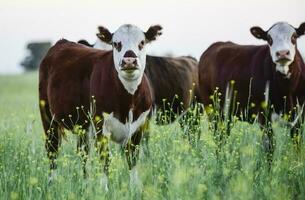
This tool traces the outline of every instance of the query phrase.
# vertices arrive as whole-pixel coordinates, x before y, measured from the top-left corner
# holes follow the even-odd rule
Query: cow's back
[[[155,99],[155,103],[159,108],[163,108],[164,100],[165,99],[171,104],[176,94],[180,100],[175,102],[172,106],[175,113],[178,110],[181,102],[183,103],[185,108],[189,106],[192,96],[190,94],[190,90],[196,90],[194,89],[198,84],[198,79],[197,62],[194,58],[186,57],[177,57],[175,58],[167,57],[147,56],[146,61],[146,67],[145,71],[150,81],[153,88]]]
[[[90,79],[92,70],[95,62],[104,55],[105,52],[86,47],[66,40],[60,40],[51,48],[41,63],[39,73],[39,92],[40,100],[45,101],[51,112],[52,116],[55,116],[56,120],[61,121],[64,119],[66,125],[70,126],[71,119],[74,123],[79,120],[84,122],[85,118],[84,113],[81,109],[87,110],[89,109],[90,99]]]

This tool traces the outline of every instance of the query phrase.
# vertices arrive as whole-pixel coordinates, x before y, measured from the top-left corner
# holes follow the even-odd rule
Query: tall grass
[[[305,199],[305,170],[304,143],[301,147],[301,153],[297,154],[289,135],[289,130],[276,123],[272,124],[275,131],[276,146],[271,171],[266,162],[266,156],[262,147],[262,133],[258,125],[241,122],[234,123],[231,133],[216,159],[217,146],[212,133],[208,128],[207,120],[204,115],[200,121],[201,132],[194,146],[188,139],[188,122],[182,130],[177,122],[169,125],[161,126],[155,125],[153,119],[150,128],[151,133],[149,142],[150,156],[145,156],[141,150],[138,166],[139,174],[143,184],[143,192],[131,189],[129,178],[129,174],[124,156],[113,142],[111,146],[112,158],[110,169],[109,192],[105,193],[100,183],[102,168],[95,153],[91,150],[88,165],[89,178],[83,179],[81,158],[76,151],[76,135],[68,134],[68,139],[63,141],[58,162],[57,178],[52,184],[48,185],[47,181],[49,165],[44,147],[44,136],[38,111],[37,82],[37,74],[28,74],[17,76],[0,76],[0,199],[157,199]]]

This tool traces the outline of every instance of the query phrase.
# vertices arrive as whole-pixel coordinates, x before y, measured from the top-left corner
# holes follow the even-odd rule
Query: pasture
[[[178,123],[164,126],[158,126],[152,122],[150,128],[151,133],[149,142],[150,156],[145,156],[141,147],[140,158],[138,162],[138,171],[143,184],[142,191],[134,190],[129,183],[129,175],[125,158],[116,144],[112,143],[112,159],[110,167],[109,184],[109,192],[105,193],[100,184],[102,168],[99,164],[94,148],[91,149],[87,166],[89,177],[85,180],[82,175],[82,167],[80,155],[76,154],[76,136],[69,133],[63,143],[58,161],[57,179],[49,185],[47,181],[49,167],[44,144],[44,136],[38,108],[38,74],[34,73],[24,74],[25,75],[0,76],[0,199],[125,199],[243,199],[305,199],[305,147],[303,142],[300,155],[296,153],[289,135],[289,130],[278,123],[272,123],[275,131],[276,146],[271,170],[269,170],[262,147],[262,133],[258,125],[239,122],[235,122],[231,134],[221,148],[220,154],[216,157],[216,145],[212,133],[208,128],[207,119],[203,116],[200,122],[201,129],[200,138],[196,136],[192,144],[187,141],[188,123],[181,129]],[[94,146],[92,140],[90,146]]]

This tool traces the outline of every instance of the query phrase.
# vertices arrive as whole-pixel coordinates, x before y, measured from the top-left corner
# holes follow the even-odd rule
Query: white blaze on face
[[[120,44],[120,49],[113,48],[113,56],[115,68],[117,70],[119,78],[127,91],[131,94],[134,94],[138,86],[141,82],[145,67],[146,59],[146,52],[145,45],[141,48],[138,46],[144,41],[145,43],[145,36],[143,31],[137,27],[132,25],[123,25],[113,34],[112,43],[115,44]],[[123,70],[123,66],[122,65],[124,56],[127,51],[132,51],[136,56],[137,66],[137,70],[127,71]]]
[[[284,22],[280,22],[271,27],[269,31],[267,32],[269,39],[268,41],[270,49],[270,53],[273,61],[276,65],[276,70],[283,74],[287,75],[288,77],[289,73],[289,66],[294,60],[294,59],[296,52],[296,44],[295,42],[293,43],[294,38],[292,37],[296,37],[296,33],[295,28],[294,28],[290,25],[289,24]],[[270,45],[270,41],[271,39],[271,43]]]

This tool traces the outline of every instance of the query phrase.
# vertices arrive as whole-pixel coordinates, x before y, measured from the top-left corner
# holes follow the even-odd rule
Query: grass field
[[[252,125],[239,122],[234,125],[232,132],[217,159],[215,154],[216,148],[212,134],[208,129],[207,119],[203,118],[201,122],[201,137],[194,145],[190,145],[178,123],[164,126],[151,125],[150,158],[141,153],[138,165],[139,174],[143,184],[142,192],[131,189],[129,182],[129,174],[124,156],[122,156],[116,145],[112,144],[112,160],[110,170],[109,192],[105,193],[100,183],[101,167],[93,150],[90,155],[90,160],[88,164],[89,178],[83,179],[80,156],[76,152],[76,136],[69,134],[67,140],[63,141],[58,162],[57,178],[52,184],[48,185],[48,162],[44,146],[44,136],[38,111],[37,82],[37,73],[23,75],[7,76],[0,76],[0,199],[113,199],[251,199],[305,199],[305,154],[296,154],[286,128],[274,123],[276,146],[272,168],[268,169],[261,143],[262,133],[257,124]],[[301,151],[305,152],[304,144]]]

